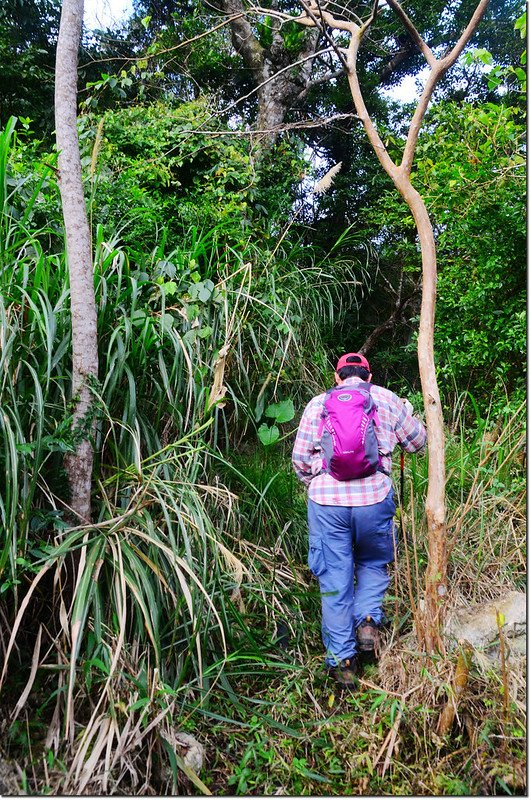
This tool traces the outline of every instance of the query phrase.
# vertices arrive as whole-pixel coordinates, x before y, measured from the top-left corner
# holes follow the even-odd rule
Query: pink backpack
[[[337,480],[342,481],[363,478],[382,470],[375,427],[380,425],[376,405],[370,393],[371,384],[363,382],[334,387],[327,391],[321,416],[318,439],[323,451],[323,469]]]

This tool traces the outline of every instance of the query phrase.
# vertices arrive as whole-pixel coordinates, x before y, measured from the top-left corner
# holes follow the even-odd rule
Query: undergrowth
[[[321,331],[330,331],[345,312],[344,284],[359,285],[360,264],[277,242],[270,251],[245,237],[236,249],[221,230],[189,230],[188,238],[172,245],[165,236],[139,263],[100,225],[94,232],[101,377],[92,387],[97,424],[93,525],[69,528],[62,456],[71,450],[68,279],[63,248],[56,229],[31,230],[32,214],[49,176],[14,182],[7,165],[13,125],[0,140],[1,197],[0,388],[0,597],[4,750],[18,764],[18,783],[27,794],[257,794],[318,795],[351,794],[519,794],[524,784],[524,714],[520,665],[507,665],[504,678],[481,661],[474,665],[452,732],[441,740],[433,732],[452,680],[456,654],[430,659],[415,650],[413,598],[422,597],[426,548],[423,503],[427,479],[426,458],[408,458],[399,557],[386,603],[387,649],[379,667],[365,672],[357,691],[340,695],[323,671],[319,624],[320,592],[306,565],[306,497],[291,471],[289,455],[295,421],[283,421],[277,442],[265,447],[258,435],[271,403],[291,401],[297,412],[326,379],[328,369]],[[520,455],[524,442],[522,409],[501,420],[454,419],[448,433],[448,531],[451,548],[449,608],[480,602],[525,583],[524,485]],[[192,768],[179,733],[193,735],[205,748],[204,761]],[[311,351],[311,364],[299,356]]]

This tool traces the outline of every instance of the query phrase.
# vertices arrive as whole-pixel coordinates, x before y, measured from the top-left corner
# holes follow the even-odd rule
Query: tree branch
[[[392,312],[388,318],[371,332],[358,351],[363,355],[370,353],[373,349],[376,343],[381,336],[388,331],[393,329],[396,323],[399,322],[406,309],[412,302],[418,298],[420,289],[416,288],[414,293],[401,302]]]
[[[414,43],[410,40],[408,45],[407,45],[393,56],[382,69],[379,76],[379,84],[384,83],[400,65],[410,57],[417,53],[417,49]]]
[[[291,70],[295,67],[305,63],[309,60],[321,55],[331,52],[331,48],[328,47],[321,50],[301,58],[296,61],[289,64],[264,80],[245,95],[234,101],[222,109],[220,113],[224,114],[258,92],[263,86],[275,80],[279,76]]]
[[[336,43],[326,30],[324,24],[321,25],[313,12],[316,8],[319,18],[324,22],[323,11],[318,0],[309,6],[302,0],[298,0],[308,15],[313,21],[315,25],[323,34],[333,49],[346,70],[347,66],[345,57],[338,47]]]
[[[285,12],[282,12],[254,5],[248,8],[248,13],[253,12],[253,13],[262,14],[277,18],[286,22],[295,22],[302,25],[310,27],[314,27],[315,23],[306,15],[293,16]]]
[[[260,72],[262,66],[264,49],[260,44],[254,35],[241,0],[223,0],[222,5],[226,14],[231,15],[231,29],[233,45],[237,52],[242,56],[248,67],[252,69],[255,74]]]
[[[373,23],[378,13],[378,8],[379,0],[374,0],[373,6],[371,14],[367,20],[361,26],[360,33],[361,37],[364,37],[367,31]]]
[[[437,62],[437,60],[428,45],[422,38],[413,23],[396,0],[386,0],[388,4],[399,18],[415,43],[426,59],[429,65],[433,68]]]
[[[480,0],[480,1],[468,25],[464,30],[455,46],[448,55],[444,57],[441,61],[445,65],[444,69],[446,70],[453,65],[463,50],[468,41],[474,34],[486,11],[489,0]]]
[[[299,102],[306,97],[309,92],[315,87],[334,79],[344,76],[344,72],[343,68],[338,70],[328,72],[320,77],[308,82],[306,86],[299,94],[296,99],[298,103]],[[347,115],[350,116],[356,116],[354,115]]]
[[[378,159],[386,172],[395,180],[397,176],[398,169],[390,157],[367,110],[360,86],[356,66],[357,56],[361,39],[361,28],[354,23],[350,23],[351,39],[348,51],[348,79],[354,104],[359,117],[363,123],[366,133]]]
[[[455,46],[450,53],[432,65],[431,71],[416,109],[409,129],[400,169],[401,173],[409,178],[421,125],[423,120],[436,84],[442,76],[455,62],[462,51],[468,40],[478,26],[481,19],[486,10],[489,0],[480,0],[478,5],[469,23]],[[400,7],[396,0],[386,0],[393,8]]]
[[[245,137],[254,136],[258,134],[277,134],[285,131],[318,128],[326,126],[334,122],[357,118],[357,115],[353,113],[339,113],[326,117],[321,117],[314,119],[308,119],[290,123],[284,123],[273,128],[255,130],[211,130],[201,127],[187,131],[190,134],[204,134],[213,137],[223,138],[232,137]]]

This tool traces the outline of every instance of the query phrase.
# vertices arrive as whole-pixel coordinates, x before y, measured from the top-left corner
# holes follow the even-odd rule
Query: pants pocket
[[[322,575],[326,570],[326,563],[321,540],[311,538],[309,545],[308,565],[311,572],[316,576]]]

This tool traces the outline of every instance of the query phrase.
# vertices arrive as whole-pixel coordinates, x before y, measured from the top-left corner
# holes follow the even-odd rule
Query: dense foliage
[[[480,105],[445,103],[432,108],[420,140],[414,180],[425,197],[436,230],[439,273],[436,336],[439,372],[447,401],[455,399],[455,389],[468,388],[483,408],[504,406],[510,397],[518,404],[523,396],[525,381],[524,369],[526,340],[525,302],[526,286],[525,177],[525,127],[520,108],[489,103]],[[380,281],[377,291],[385,290],[390,314],[399,296],[399,281],[402,301],[411,297],[410,312],[415,309],[415,291],[418,303],[418,280],[419,260],[410,217],[405,208],[395,201],[394,193],[388,189],[363,215],[379,244],[380,268],[393,283],[393,292]],[[402,356],[386,346],[385,337],[378,345],[386,348],[376,357],[397,371],[404,369]],[[368,334],[375,325],[364,310],[364,321]],[[393,333],[400,337],[399,319],[395,322]],[[386,306],[382,304],[376,313],[383,314]],[[375,296],[372,307],[379,305]]]
[[[289,457],[295,426],[306,401],[329,383],[337,353],[366,346],[376,380],[409,397],[422,415],[415,347],[420,295],[420,258],[413,222],[369,149],[340,77],[306,87],[285,118],[307,126],[283,131],[265,149],[252,130],[257,110],[255,84],[224,26],[204,35],[223,19],[220,9],[176,2],[140,2],[123,29],[84,35],[78,132],[94,256],[100,379],[91,383],[96,434],[92,525],[71,526],[63,458],[77,443],[72,429],[70,293],[50,110],[50,83],[59,7],[54,2],[28,0],[0,9],[6,88],[0,151],[0,603],[4,726],[0,748],[21,764],[26,793],[251,794],[518,794],[525,785],[523,673],[502,655],[502,673],[484,659],[475,661],[455,726],[443,742],[433,730],[454,676],[455,652],[421,659],[414,636],[415,612],[427,558],[423,505],[428,473],[426,459],[412,457],[406,465],[401,554],[386,603],[388,655],[378,670],[366,673],[358,693],[339,696],[320,665],[319,592],[306,567],[305,493],[291,472]],[[525,277],[525,121],[522,99],[521,2],[496,2],[454,76],[447,75],[422,130],[414,177],[436,227],[439,275],[435,347],[446,422],[451,603],[457,608],[525,587],[524,417]],[[386,12],[362,59],[361,78],[387,147],[400,151],[409,110],[384,90],[418,71],[418,53]],[[446,47],[469,13],[471,4],[414,3],[410,15],[436,51]],[[185,732],[207,743],[207,761],[192,768],[176,735]],[[291,23],[282,30],[279,59],[296,58],[304,41]],[[253,33],[265,50],[273,48],[271,21],[253,19]],[[326,193],[314,193],[314,182],[339,160],[344,163]],[[348,114],[329,124],[307,125],[309,118]],[[21,82],[14,81],[15,55],[21,52]],[[324,59],[315,66],[317,80],[330,66]]]

